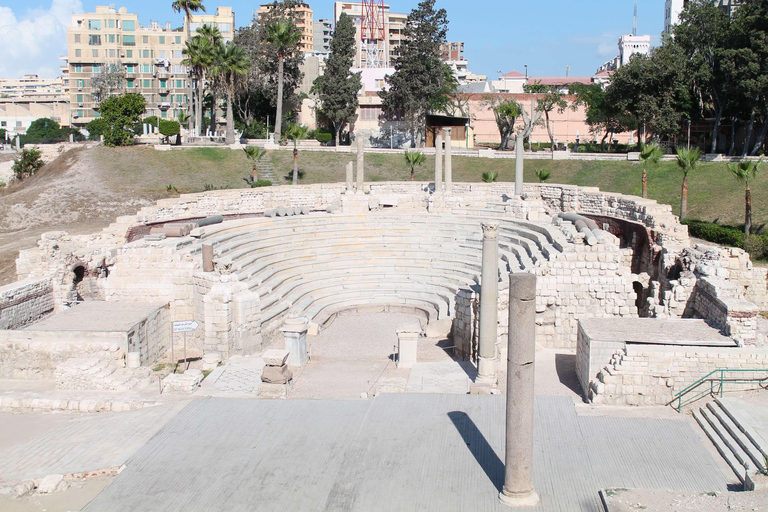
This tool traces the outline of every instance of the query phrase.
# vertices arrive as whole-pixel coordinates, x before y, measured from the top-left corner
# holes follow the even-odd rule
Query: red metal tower
[[[383,0],[362,0],[361,33],[361,38],[363,54],[361,57],[361,67],[378,68],[385,67],[386,63],[385,55],[386,35]]]

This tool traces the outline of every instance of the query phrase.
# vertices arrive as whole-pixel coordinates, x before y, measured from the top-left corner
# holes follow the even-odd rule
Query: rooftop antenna
[[[637,0],[635,0],[634,3],[634,9],[633,28],[632,35],[635,36],[637,35]]]
[[[566,67],[566,77],[570,76],[569,75],[571,65],[569,63]]]

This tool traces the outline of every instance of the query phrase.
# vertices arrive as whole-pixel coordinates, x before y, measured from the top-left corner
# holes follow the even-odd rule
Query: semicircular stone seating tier
[[[306,217],[260,218],[228,222],[212,230],[207,228],[201,243],[213,245],[215,261],[219,267],[227,267],[261,297],[262,330],[271,331],[280,327],[286,313],[299,313],[320,325],[340,311],[371,305],[403,306],[424,311],[431,320],[453,315],[458,290],[480,284],[482,245],[481,221],[499,221],[499,269],[502,283],[510,272],[533,271],[539,262],[547,261],[567,243],[561,232],[551,226],[515,220],[445,215],[378,214],[362,215],[313,215]]]

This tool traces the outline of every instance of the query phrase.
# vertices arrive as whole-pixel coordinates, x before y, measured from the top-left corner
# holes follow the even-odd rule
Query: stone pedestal
[[[356,134],[357,152],[357,193],[364,193],[364,147],[363,138],[361,134]]]
[[[421,333],[421,328],[419,324],[415,323],[402,324],[397,328],[398,344],[398,348],[397,367],[409,369],[417,362],[417,347],[418,339]]]
[[[443,183],[442,184],[443,164],[443,137],[441,133],[437,133],[435,143],[436,152],[435,159],[435,193],[438,193],[442,191]]]
[[[516,144],[515,148],[516,152],[515,167],[515,193],[517,196],[521,196],[523,192],[524,161],[524,138],[521,134],[516,137]]]
[[[262,382],[259,387],[259,396],[265,398],[286,398],[292,387],[292,373],[286,363],[290,354],[288,350],[270,349],[261,354],[265,364],[263,369],[261,378]]]
[[[449,128],[444,129],[445,133],[445,193],[451,193],[452,191],[452,130],[453,129]]]
[[[292,366],[302,366],[307,363],[308,358],[306,337],[308,329],[308,319],[302,317],[297,318],[290,318],[286,320],[284,325],[280,330],[284,333],[285,348],[290,354],[288,357],[288,364]]]
[[[483,232],[480,310],[479,355],[477,384],[495,385],[497,381],[497,360],[496,345],[498,325],[498,234],[499,222],[485,222],[481,224]]]
[[[534,388],[536,275],[527,273],[515,273],[509,276],[509,316],[506,424],[505,473],[503,490],[500,494],[500,501],[505,505],[517,507],[522,506],[536,506],[539,502],[539,498],[533,486],[534,410]]]

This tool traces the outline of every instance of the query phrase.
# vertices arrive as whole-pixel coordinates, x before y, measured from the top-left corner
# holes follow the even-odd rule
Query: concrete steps
[[[716,400],[693,412],[693,416],[717,450],[725,460],[741,483],[744,484],[758,473],[766,470],[766,459],[763,446],[755,443],[752,439],[759,437],[754,432],[750,433],[750,427],[741,424],[734,413],[729,413],[728,408],[718,398]]]
[[[91,358],[71,358],[59,364],[55,371],[57,389],[82,390],[127,391],[136,388],[143,388],[151,385],[151,372],[149,368],[129,369],[121,366],[122,361]]]

